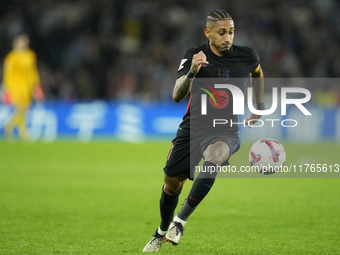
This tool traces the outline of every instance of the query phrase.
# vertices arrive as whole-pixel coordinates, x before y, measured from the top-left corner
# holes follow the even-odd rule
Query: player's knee
[[[209,145],[209,146],[204,153],[205,160],[210,162],[216,164],[220,165],[228,159],[230,154],[230,150],[228,146],[228,145],[223,142],[217,142],[217,143]]]
[[[169,195],[173,195],[180,194],[183,188],[186,179],[187,178],[183,176],[171,177],[165,174],[164,177],[164,184],[165,182],[163,189],[165,193]]]
[[[182,187],[181,185],[173,185],[173,186],[165,184],[163,188],[163,190],[166,194],[171,195],[176,195],[181,193]]]
[[[163,189],[166,194],[171,195],[175,195],[181,193],[182,187],[180,182],[177,182],[173,180],[166,179],[165,182]]]

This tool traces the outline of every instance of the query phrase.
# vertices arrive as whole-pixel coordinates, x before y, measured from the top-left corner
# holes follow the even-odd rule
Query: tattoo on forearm
[[[173,96],[176,102],[178,102],[185,98],[190,91],[191,87],[191,80],[185,75],[183,76],[177,80],[176,84],[174,89]]]

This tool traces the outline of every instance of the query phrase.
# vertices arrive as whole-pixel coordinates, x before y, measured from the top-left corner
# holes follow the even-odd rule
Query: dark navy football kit
[[[220,112],[216,109],[219,103],[223,103],[224,113],[223,117],[234,123],[238,123],[238,115],[233,115],[233,97],[229,90],[217,90],[218,96],[215,92],[214,98],[209,97],[210,91],[217,91],[213,87],[213,84],[209,84],[209,79],[222,83],[231,83],[243,90],[244,84],[249,74],[259,67],[259,57],[256,51],[249,47],[239,46],[233,45],[227,53],[223,56],[218,56],[213,53],[208,43],[189,49],[181,61],[177,79],[188,73],[191,67],[193,55],[203,51],[209,64],[201,66],[193,82],[187,109],[177,132],[176,137],[172,140],[172,144],[167,159],[164,171],[167,175],[173,177],[185,173],[193,179],[191,174],[194,161],[195,166],[202,159],[204,150],[210,145],[218,141],[223,141],[230,147],[230,156],[240,149],[240,140],[238,136],[238,125],[220,125],[215,128],[206,125],[212,121]],[[205,92],[209,93],[208,108],[209,113],[205,116],[201,116],[201,94]],[[221,165],[229,165],[228,160]],[[193,132],[193,126],[197,128]]]

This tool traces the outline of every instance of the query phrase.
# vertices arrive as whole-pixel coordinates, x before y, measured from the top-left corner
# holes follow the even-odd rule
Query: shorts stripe
[[[169,160],[170,157],[174,146],[173,142],[169,153],[167,159]]]

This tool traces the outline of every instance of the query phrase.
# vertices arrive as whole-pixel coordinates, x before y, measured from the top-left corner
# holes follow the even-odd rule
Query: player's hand
[[[202,52],[204,51],[200,51],[199,53],[193,55],[191,67],[191,69],[190,69],[193,74],[197,74],[202,65],[209,64],[209,63],[206,58],[206,55]]]
[[[254,125],[258,120],[259,119],[261,118],[261,115],[257,115],[253,113],[251,113],[250,117],[242,121],[244,122],[241,122],[246,124],[244,125],[248,125],[250,129],[252,128],[251,125]]]

